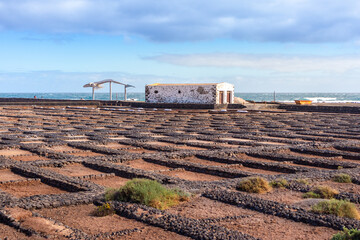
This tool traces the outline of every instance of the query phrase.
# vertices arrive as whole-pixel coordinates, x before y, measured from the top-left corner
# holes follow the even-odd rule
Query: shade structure
[[[83,87],[92,87],[92,100],[95,100],[95,89],[102,88],[103,86],[99,83],[91,82],[89,83],[84,85]]]
[[[92,82],[84,85],[83,87],[93,87],[93,101],[94,99],[94,89],[103,87],[102,86],[102,84],[109,83],[109,91],[110,97],[109,95],[109,100],[112,100],[112,83],[113,83],[125,86],[124,87],[124,100],[126,100],[127,99],[126,94],[126,89],[129,87],[135,87],[132,85],[126,84],[116,81],[112,79],[106,79],[96,82]]]

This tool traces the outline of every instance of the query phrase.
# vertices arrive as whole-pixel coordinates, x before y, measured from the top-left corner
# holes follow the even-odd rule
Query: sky
[[[136,86],[128,91],[143,92],[146,84],[157,83],[199,83],[228,82],[234,84],[237,92],[360,92],[360,1],[354,0],[245,0],[160,0],[154,1],[140,0],[0,0],[0,74],[1,92],[91,92],[91,89],[83,88],[84,84],[109,78]],[[122,86],[113,86],[113,92],[123,92]],[[106,87],[98,91],[108,91]]]

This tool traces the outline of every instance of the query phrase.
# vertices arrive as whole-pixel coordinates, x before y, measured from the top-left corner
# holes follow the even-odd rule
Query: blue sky
[[[256,0],[252,1],[232,0],[215,1],[211,0],[166,0],[151,1],[139,0],[0,0],[0,81],[2,85],[0,92],[91,92],[81,87],[86,83],[110,78],[137,86],[133,92],[143,92],[145,84],[160,82],[184,83],[207,82],[229,82],[235,84],[236,92],[360,92],[359,76],[360,70],[360,2],[352,0],[343,1],[327,0]],[[119,85],[114,91],[123,91]]]

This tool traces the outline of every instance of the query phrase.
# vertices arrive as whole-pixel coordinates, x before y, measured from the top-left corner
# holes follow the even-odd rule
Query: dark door
[[[227,103],[231,104],[229,103],[231,103],[232,93],[231,91],[227,91]]]
[[[219,102],[220,104],[224,104],[224,91],[220,91],[219,94]]]

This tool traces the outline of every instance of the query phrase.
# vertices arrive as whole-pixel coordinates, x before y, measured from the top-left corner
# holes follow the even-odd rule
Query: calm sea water
[[[297,99],[304,99],[311,100],[314,102],[341,103],[346,102],[353,102],[360,103],[360,93],[276,93],[276,101],[281,102],[292,102]],[[35,96],[40,99],[65,99],[76,100],[83,99],[88,100],[92,99],[91,93],[0,93],[0,98],[32,98]],[[235,93],[235,97],[240,97],[246,100],[261,101],[273,101],[274,97],[274,93]],[[140,101],[144,101],[144,93],[137,93],[127,92],[127,99],[134,99]],[[100,100],[109,100],[109,93],[96,93],[95,99]],[[124,96],[123,93],[113,93],[112,100],[123,100]]]

